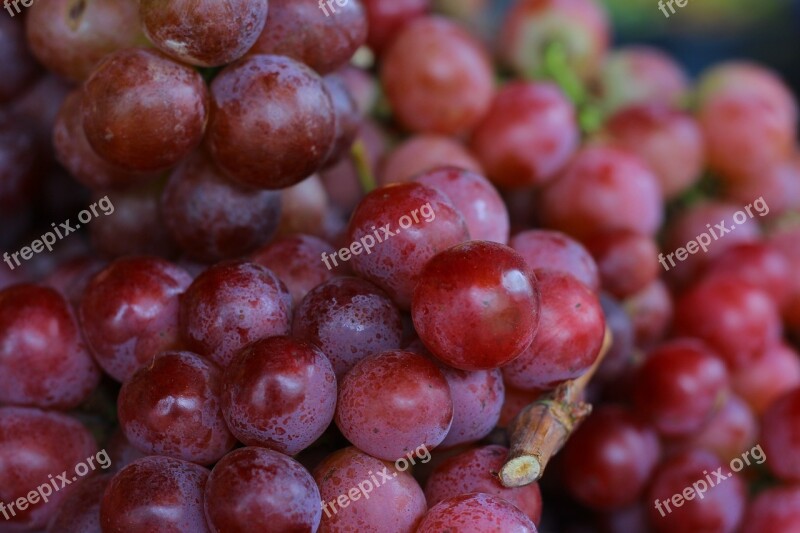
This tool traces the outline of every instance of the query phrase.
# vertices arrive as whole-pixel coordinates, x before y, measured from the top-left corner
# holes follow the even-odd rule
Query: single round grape
[[[288,455],[295,455],[312,444],[327,428],[333,419],[337,394],[336,378],[331,364],[322,352],[309,343],[288,337],[270,337],[255,342],[240,350],[225,371],[223,379],[222,408],[228,426],[239,441],[249,446],[260,446],[273,449]]]
[[[427,348],[439,359],[450,366],[464,370],[477,370],[497,368],[514,360],[530,345],[536,334],[540,316],[540,292],[536,277],[519,254],[503,245],[486,241],[472,241],[449,249],[438,254],[425,265],[414,292],[412,307],[412,318],[418,335]]]
[[[486,445],[467,450],[447,459],[437,466],[426,482],[425,493],[429,508],[450,498],[476,492],[494,495],[509,502],[525,513],[532,522],[537,524],[541,521],[542,507],[542,498],[538,483],[534,482],[526,486],[511,488],[504,487],[493,473],[500,471],[508,455],[508,449],[498,445]]]
[[[636,345],[646,348],[652,346],[664,338],[673,318],[673,299],[662,279],[656,279],[655,281],[636,294],[625,300],[623,304],[633,323],[635,335]]]
[[[440,190],[462,214],[472,240],[485,240],[506,244],[509,237],[509,215],[506,207],[497,191],[489,181],[481,175],[471,171],[449,166],[432,170],[416,176],[415,181]]]
[[[597,82],[602,109],[610,114],[631,106],[658,104],[672,107],[681,105],[689,92],[690,80],[684,68],[673,58],[660,49],[644,45],[634,45],[616,48],[605,57],[599,72]],[[677,161],[673,157],[672,164],[684,165],[681,161]],[[692,154],[698,147],[687,147]]]
[[[126,381],[139,366],[149,361],[161,351],[176,348],[180,342],[178,324],[179,297],[192,282],[191,276],[184,270],[171,262],[156,257],[131,257],[117,260],[104,269],[92,279],[86,288],[80,303],[79,312],[83,333],[98,363],[110,376],[119,381]]]
[[[193,281],[181,298],[179,323],[182,337],[192,351],[207,357],[223,368],[227,366],[239,349],[249,343],[264,337],[289,334],[292,302],[291,296],[283,283],[268,269],[260,265],[243,261],[232,261],[211,266]]]
[[[154,45],[167,55],[184,63],[207,67],[224,65],[242,57],[257,40],[267,20],[268,8],[276,4],[267,0],[207,0],[198,2],[194,0],[175,0],[168,2],[157,0],[139,0],[139,12],[144,30]]]
[[[755,362],[767,347],[781,337],[782,327],[779,311],[769,295],[756,287],[734,277],[719,276],[705,279],[683,294],[676,303],[673,328],[676,334],[696,337],[704,341],[719,354],[733,371]]]
[[[285,283],[291,294],[293,302],[300,304],[307,293],[319,285],[333,278],[337,269],[327,269],[321,259],[323,253],[330,255],[334,252],[333,246],[319,238],[309,235],[295,234],[279,238],[252,253],[250,257],[251,261],[270,269]]]
[[[432,134],[420,134],[411,137],[398,145],[386,156],[382,170],[378,177],[378,181],[380,185],[409,182],[419,175],[444,166],[452,166],[480,174],[483,172],[480,164],[466,147],[451,137]]]
[[[76,319],[68,302],[54,289],[30,284],[19,284],[0,291],[0,404],[36,406],[44,408],[69,409],[76,407],[89,397],[100,381],[100,374],[85,345]]]
[[[327,192],[318,175],[315,174],[297,183],[280,191],[281,203],[281,213],[277,236],[284,236],[299,233],[306,233],[328,239],[333,239],[341,233],[346,225],[346,221],[343,215],[329,208],[329,201]]]
[[[58,511],[50,521],[47,529],[47,533],[102,533],[100,522],[100,506],[105,489],[113,476],[106,474],[89,478],[81,481],[76,487],[72,493],[60,506]]]
[[[367,36],[367,17],[360,0],[348,0],[348,2],[307,0],[269,0],[269,13],[264,29],[248,54],[266,54],[289,57],[305,64],[321,74],[327,74],[345,65],[360,46],[364,44]]]
[[[341,380],[335,418],[336,424],[348,440],[364,452],[384,460],[395,460],[423,445],[432,450],[444,440],[453,420],[453,403],[448,382],[435,364],[422,355],[400,350],[392,350],[371,356],[358,362]]]
[[[504,386],[501,371],[498,369],[469,372],[448,367],[431,357],[438,365],[449,385],[453,402],[453,421],[446,437],[441,443],[441,447],[453,447],[463,444],[477,441],[487,436],[498,423],[504,399]]]
[[[349,89],[343,74],[344,68],[342,71],[329,74],[323,78],[323,82],[331,98],[335,116],[335,131],[334,142],[323,165],[327,168],[349,155],[352,146],[358,134],[362,119],[361,113]]]
[[[30,50],[48,70],[73,81],[80,82],[86,79],[98,63],[107,55],[121,49],[144,45],[148,42],[142,32],[140,20],[137,11],[137,2],[133,0],[101,0],[85,1],[63,0],[42,0],[33,3],[26,13],[25,24]]]
[[[758,421],[751,407],[735,394],[729,394],[724,403],[698,433],[690,436],[688,442],[689,447],[707,449],[722,458],[732,458],[740,455],[743,450],[749,450],[758,440]]]
[[[166,228],[188,257],[201,261],[210,262],[242,256],[269,241],[277,229],[281,210],[280,194],[273,191],[256,191],[238,185],[227,180],[203,151],[198,151],[181,163],[172,174],[162,195],[161,206]]]
[[[3,76],[0,82],[0,104],[12,100],[33,83],[40,72],[40,68],[31,54],[26,43],[24,26],[9,18],[3,16],[0,25],[0,62],[3,66]]]
[[[493,72],[489,57],[482,44],[459,25],[443,17],[433,16],[418,18],[404,27],[398,34],[381,59],[381,80],[394,115],[398,122],[409,131],[456,135],[471,130],[490,107],[494,91]]]
[[[255,531],[317,531],[321,519],[320,492],[310,473],[296,460],[277,452],[261,448],[249,447],[235,450],[226,456],[214,467],[205,490],[205,511],[210,529],[215,533],[249,533]]]
[[[596,233],[618,230],[628,230],[645,235],[655,235],[663,221],[663,196],[659,182],[654,173],[636,156],[615,148],[603,146],[588,146],[580,150],[560,177],[544,189],[540,202],[541,214],[548,227],[567,233],[579,239],[587,239]]]
[[[112,163],[132,171],[154,171],[169,168],[191,153],[200,143],[203,138],[209,111],[209,97],[207,88],[200,74],[191,68],[174,62],[153,51],[145,49],[126,49],[108,55],[95,69],[83,87],[82,113],[85,133],[91,147],[103,158]]]
[[[89,225],[92,247],[102,255],[111,258],[133,255],[150,255],[164,257],[173,257],[177,255],[178,249],[168,232],[164,231],[165,224],[160,207],[160,200],[163,189],[163,180],[159,179],[154,181],[122,190],[97,192],[93,194],[93,201],[98,202],[103,196],[108,196],[114,207],[113,216]]]
[[[539,319],[538,329],[532,343],[515,359],[503,367],[504,381],[513,387],[526,390],[553,389],[562,382],[579,377],[593,365],[600,352],[605,333],[605,320],[600,302],[597,296],[580,282],[568,274],[550,271],[537,272],[537,286],[540,294]]]
[[[319,487],[323,512],[320,531],[328,533],[351,533],[355,531],[370,531],[374,533],[412,533],[427,509],[425,495],[415,479],[408,471],[400,470],[392,463],[375,458],[353,447],[346,447],[327,456],[314,470],[314,477]],[[430,461],[430,454],[421,456],[417,453],[409,457],[420,463]]]
[[[591,508],[605,511],[622,508],[636,502],[647,485],[660,458],[661,450],[657,433],[649,426],[638,420],[632,412],[620,406],[604,405],[595,411],[570,437],[563,451],[563,479],[568,490],[577,500]]]
[[[150,456],[138,460],[124,468],[114,476],[107,486],[100,506],[100,518],[103,531],[155,531],[167,533],[209,533],[204,514],[204,493],[209,477],[209,471],[202,466],[177,459],[161,456]]]
[[[601,3],[594,0],[520,0],[507,11],[500,32],[500,57],[521,76],[533,76],[540,72],[545,63],[545,52],[551,43],[559,43],[566,51],[569,68],[583,78],[596,72],[609,46],[610,34],[608,17]]]
[[[639,156],[653,171],[658,179],[666,200],[674,198],[695,184],[701,176],[704,164],[704,141],[702,132],[698,123],[691,115],[663,104],[642,104],[627,107],[614,114],[605,124],[605,130],[614,144]],[[676,153],[682,154],[681,158],[674,158]]]
[[[597,264],[603,289],[621,299],[635,294],[655,281],[659,276],[661,268],[658,262],[658,245],[653,237],[643,235],[627,230],[602,233],[594,236],[586,243]]]
[[[767,467],[775,476],[784,481],[791,482],[800,482],[800,436],[796,428],[800,422],[800,387],[796,387],[774,400],[767,408],[761,418],[761,433],[759,441],[763,445],[764,453],[769,459]]]
[[[745,400],[756,413],[762,414],[772,402],[785,393],[800,386],[800,355],[794,348],[783,342],[776,342],[767,347],[755,361],[733,372],[732,377],[732,389]]]
[[[561,232],[539,229],[533,229],[518,233],[510,239],[509,246],[522,255],[531,270],[542,271],[560,271],[571,275],[595,292],[600,291],[600,280],[597,264],[589,252],[582,244]]]
[[[774,246],[789,260],[791,267],[795,273],[800,266],[800,225],[787,225],[783,228],[773,232],[768,241]],[[788,289],[789,295],[782,311],[783,318],[787,328],[793,333],[800,333],[800,276],[795,275],[791,279],[791,283]]]
[[[699,531],[706,529],[721,533],[733,533],[740,524],[746,502],[745,484],[738,475],[732,473],[724,463],[713,454],[705,450],[689,450],[675,455],[665,460],[657,469],[644,499],[647,503],[652,530],[661,533],[672,533],[676,531]],[[721,480],[713,474],[720,471],[725,478]],[[704,489],[699,480],[706,484]],[[700,499],[698,490],[703,491]],[[680,502],[680,506],[676,506],[675,501]]]
[[[424,16],[429,10],[431,6],[431,0],[362,0],[367,15],[368,25],[368,30],[367,44],[378,54],[382,53],[395,38],[398,33],[409,23],[415,19]]]
[[[742,523],[746,526],[748,532],[757,533],[773,533],[777,532],[790,533],[796,533],[800,518],[800,486],[791,485],[789,486],[779,486],[767,488],[758,494],[749,504]]]
[[[497,94],[488,111],[473,132],[470,146],[485,169],[488,177],[498,186],[516,188],[534,185],[538,186],[552,181],[563,169],[578,148],[580,135],[574,107],[558,86],[547,82],[513,82],[503,87]]]
[[[295,311],[292,327],[292,334],[319,347],[330,361],[339,380],[359,361],[370,355],[388,350],[400,348],[403,329],[400,312],[384,292],[367,281],[352,277],[343,277],[330,280],[316,287],[307,294]]]
[[[217,75],[211,85],[212,111],[206,142],[215,161],[229,177],[240,184],[265,189],[281,189],[297,183],[317,171],[324,162],[335,140],[335,113],[331,98],[321,78],[308,67],[287,57],[257,55],[246,57],[230,65]]]
[[[217,461],[233,448],[235,440],[229,431],[222,413],[222,374],[216,366],[191,352],[165,352],[154,358],[151,363],[141,368],[123,384],[118,401],[118,418],[127,438],[135,447],[152,454],[162,455],[206,465]]]
[[[633,321],[624,308],[622,302],[618,301],[606,293],[601,293],[600,301],[607,328],[611,335],[611,345],[596,372],[596,382],[600,384],[612,384],[626,372],[632,366],[635,343],[635,333]]]
[[[81,90],[74,90],[65,100],[59,112],[53,133],[53,141],[58,161],[67,168],[70,173],[77,181],[93,190],[99,190],[111,188],[122,188],[144,183],[153,178],[154,174],[129,172],[110,163],[100,157],[89,144],[84,131],[82,121],[82,94]]]
[[[772,162],[745,177],[740,181],[725,184],[722,194],[727,200],[740,205],[747,205],[753,202],[753,199],[760,198],[769,206],[768,212],[758,213],[767,221],[776,220],[785,214],[800,210],[800,157],[793,155],[792,157]]]
[[[379,286],[403,309],[410,307],[412,291],[420,279],[423,266],[436,254],[454,245],[467,241],[469,237],[467,226],[461,214],[442,192],[419,183],[406,183],[375,189],[362,200],[351,217],[347,232],[347,241],[359,244],[362,252],[351,257],[351,264],[356,273]]]
[[[634,387],[635,404],[638,411],[664,436],[685,436],[698,431],[709,419],[729,390],[729,377],[723,361],[703,343],[693,339],[675,339],[662,344],[650,352],[642,365],[638,369]]]
[[[445,531],[456,531],[466,533],[478,533],[486,531],[498,531],[518,533],[536,533],[537,529],[533,522],[519,509],[501,497],[483,493],[474,492],[444,500],[431,508],[424,517],[416,531],[418,533],[435,533]]]
[[[0,502],[6,502],[2,529],[9,532],[42,530],[48,522],[58,511],[60,504],[69,497],[78,486],[68,478],[69,486],[56,477],[65,470],[70,476],[78,463],[83,463],[97,451],[97,445],[90,432],[78,421],[65,415],[32,408],[0,407]],[[46,503],[35,491],[41,486],[43,490],[52,483],[59,488],[52,491]],[[15,515],[9,508],[11,504],[27,497],[32,491],[36,494],[28,502],[25,508],[14,506]]]

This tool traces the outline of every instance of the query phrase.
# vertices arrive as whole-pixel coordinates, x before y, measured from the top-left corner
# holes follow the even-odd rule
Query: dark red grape
[[[242,256],[269,241],[277,229],[281,208],[280,194],[273,191],[256,191],[233,183],[226,179],[206,154],[201,149],[187,159],[173,172],[163,193],[161,201],[162,214],[168,231],[187,256],[196,260],[210,262]]]
[[[562,170],[578,147],[580,136],[574,107],[557,85],[544,82],[513,82],[502,88],[497,94],[488,111],[473,133],[470,146],[486,170],[487,176],[497,185],[510,188],[544,184],[553,180]]]
[[[562,453],[564,483],[572,495],[583,504],[598,510],[620,509],[636,502],[647,485],[660,458],[660,446],[657,434],[653,429],[636,418],[632,412],[620,406],[604,405],[594,412],[570,437]]]
[[[0,496],[3,530],[12,533],[20,531],[38,531],[44,528],[48,522],[58,511],[59,506],[78,486],[73,483],[77,478],[69,479],[76,466],[94,455],[97,447],[92,435],[82,424],[68,416],[32,408],[0,407]],[[58,477],[65,470],[65,477]]]
[[[355,531],[370,531],[376,533],[414,533],[416,526],[427,509],[425,495],[412,475],[387,461],[382,461],[364,453],[353,446],[336,451],[324,459],[314,470],[314,477],[319,487],[323,512],[320,530],[329,533],[351,533]],[[431,460],[430,454],[420,457],[418,448],[417,454],[410,457],[425,463]]]
[[[767,347],[758,357],[755,361],[733,372],[732,377],[732,389],[745,400],[756,413],[761,414],[777,398],[800,385],[800,354],[784,342],[776,342]]]
[[[34,2],[26,13],[25,22],[30,50],[47,69],[65,78],[80,82],[86,79],[100,60],[109,54],[122,49],[146,44],[147,40],[143,34],[135,0],[101,0],[87,1],[61,0],[43,0]]]
[[[249,446],[260,446],[273,449],[289,455],[295,455],[312,444],[325,430],[333,419],[337,394],[336,379],[331,364],[322,352],[310,344],[290,337],[270,337],[252,343],[239,351],[223,375],[222,407],[226,422],[238,440]]]
[[[658,262],[658,246],[654,238],[627,230],[603,233],[596,235],[587,241],[587,246],[596,261],[600,275],[603,289],[620,298],[631,296],[644,289],[656,280],[659,276],[661,268]]]
[[[540,202],[541,214],[548,227],[567,233],[579,239],[588,239],[593,234],[607,231],[626,230],[651,236],[657,232],[663,220],[663,196],[659,182],[654,173],[637,157],[618,149],[602,146],[589,146],[581,149],[560,177],[544,190]]]
[[[396,120],[409,131],[448,134],[458,134],[470,131],[490,107],[494,90],[493,73],[489,57],[482,44],[460,26],[448,19],[439,16],[418,18],[404,27],[398,34],[381,59],[381,80]]]
[[[798,429],[800,425],[800,388],[794,388],[776,399],[768,406],[761,418],[761,432],[760,441],[763,445],[765,455],[770,458],[767,466],[772,473],[781,480],[793,482],[800,481],[800,433]]]
[[[770,236],[770,243],[778,249],[789,261],[790,265],[794,272],[797,272],[800,267],[800,225],[788,225],[783,228],[776,231]],[[791,279],[791,285],[787,288],[789,294],[782,313],[787,328],[794,333],[800,333],[800,276],[795,275]]]
[[[178,324],[179,295],[186,290],[192,280],[190,275],[180,267],[160,258],[150,257],[133,257],[116,260],[93,278],[85,290],[80,303],[80,317],[84,335],[97,361],[106,372],[118,381],[126,381],[139,366],[150,360],[162,351],[178,347],[180,342]]]
[[[471,449],[449,458],[436,467],[426,483],[425,492],[429,508],[446,499],[474,492],[479,492],[496,496],[508,501],[524,512],[532,522],[539,524],[542,512],[542,499],[538,483],[533,483],[522,487],[508,488],[503,486],[495,475],[503,466],[508,455],[508,449],[498,445],[488,445]]]
[[[74,408],[86,400],[99,383],[100,374],[85,345],[76,319],[71,307],[61,295],[53,289],[29,284],[19,284],[0,291],[0,404],[36,406],[46,408],[69,409]]]
[[[707,449],[722,458],[733,458],[750,448],[756,443],[758,435],[758,421],[751,407],[735,394],[729,394],[723,404],[697,434],[691,436],[688,440],[690,447]]]
[[[601,293],[600,300],[607,328],[611,335],[611,345],[596,372],[596,381],[601,384],[612,383],[624,374],[632,366],[635,343],[635,333],[633,320],[624,309],[622,303],[605,293]]]
[[[746,526],[748,532],[755,533],[797,533],[800,522],[800,486],[796,485],[770,487],[758,494],[749,504],[742,524]]]
[[[202,66],[217,66],[229,63],[243,56],[259,37],[267,19],[268,9],[277,3],[266,0],[226,0],[222,2],[211,0],[198,2],[194,0],[181,0],[166,2],[159,0],[140,0],[139,12],[144,30],[149,38],[162,52],[184,63]]]
[[[106,487],[111,479],[111,475],[95,476],[80,482],[70,496],[61,504],[57,513],[50,521],[47,529],[47,533],[102,533],[100,522],[100,505]]]
[[[449,166],[432,170],[416,176],[415,181],[431,187],[436,188],[443,192],[455,207],[463,216],[472,240],[484,240],[507,244],[509,235],[509,215],[506,207],[497,191],[487,179],[481,175],[471,171]]]
[[[392,152],[388,154],[383,164],[382,171],[378,177],[379,184],[384,185],[395,183],[402,183],[410,181],[418,175],[445,166],[452,166],[480,174],[483,172],[480,164],[468,150],[462,144],[450,137],[431,134],[420,134],[409,138],[394,148]]]
[[[778,160],[759,169],[739,182],[727,183],[722,193],[728,200],[738,204],[745,205],[752,203],[754,198],[762,198],[769,207],[768,211],[758,214],[769,220],[775,220],[785,214],[800,210],[800,157],[794,154],[791,158]]]
[[[26,45],[25,32],[23,25],[3,16],[0,25],[0,62],[3,66],[3,76],[0,82],[0,103],[8,102],[18,96],[24,89],[32,84],[39,73],[39,67],[28,49]]]
[[[498,427],[507,429],[513,420],[523,408],[534,402],[543,394],[542,391],[524,391],[512,388],[511,386],[505,386],[505,395],[500,418],[498,422]]]
[[[504,381],[513,387],[526,390],[552,389],[564,381],[579,377],[593,365],[599,354],[605,334],[605,321],[599,299],[594,293],[572,276],[564,273],[551,271],[537,271],[537,285],[540,296],[540,313],[538,330],[532,343],[515,359],[503,367]]]
[[[308,67],[287,57],[256,55],[246,57],[226,67],[214,80],[211,86],[212,100],[212,112],[206,141],[215,161],[228,176],[241,184],[266,189],[281,189],[299,182],[319,169],[330,151],[335,138],[335,115],[331,98],[321,78]]]
[[[385,290],[400,307],[406,309],[410,306],[412,291],[420,279],[423,267],[431,257],[452,246],[467,241],[470,237],[462,215],[444,195],[437,190],[418,183],[406,183],[377,189],[362,200],[351,217],[346,237],[351,244],[351,250],[344,248],[339,251],[339,259],[344,262],[355,249],[362,250],[358,254],[352,253],[352,266],[357,273]],[[335,256],[332,260],[334,266],[338,265]]]
[[[497,424],[499,419],[504,399],[504,387],[502,375],[498,369],[469,372],[448,367],[432,357],[437,364],[449,385],[453,402],[453,421],[446,437],[441,443],[441,447],[452,447],[480,440],[488,435]]]
[[[426,14],[430,8],[431,0],[362,0],[367,14],[369,32],[368,33],[367,44],[377,53],[381,53],[394,39],[397,34],[411,21]]]
[[[357,362],[370,355],[388,350],[400,348],[402,337],[402,325],[400,312],[385,293],[367,281],[352,277],[344,277],[330,280],[316,287],[307,294],[295,311],[292,328],[293,335],[317,345],[330,361],[338,378],[342,378]]]
[[[180,313],[180,328],[183,339],[191,350],[209,358],[223,368],[227,366],[239,349],[249,343],[264,337],[288,334],[290,330],[291,312],[291,296],[285,286],[269,269],[257,264],[240,261],[231,261],[210,267],[194,280],[181,298]]]
[[[294,459],[274,451],[255,447],[248,447],[236,450],[228,454],[214,467],[205,490],[205,512],[211,531],[215,533],[250,533],[254,531],[298,532],[305,531],[316,531],[321,520],[320,495],[319,489],[308,471]]]
[[[169,457],[151,456],[136,461],[118,472],[108,484],[101,503],[100,514],[102,531],[180,533],[186,532],[205,533],[209,531],[203,511],[204,493],[209,476],[208,470],[202,466]]]
[[[623,304],[633,323],[635,334],[636,345],[646,348],[651,346],[663,339],[673,319],[673,299],[662,279],[656,279],[655,281],[636,294],[625,300]]]
[[[37,168],[36,163],[39,148],[37,144],[35,131],[29,127],[17,124],[19,118],[11,114],[0,112],[0,208],[4,214],[17,212],[22,210],[38,190]]]
[[[329,153],[323,165],[327,168],[349,155],[352,146],[359,132],[362,120],[361,113],[350,91],[343,75],[338,72],[327,75],[323,78],[323,82],[331,98],[335,116],[335,131],[334,142]]]
[[[651,351],[637,373],[634,385],[635,408],[664,436],[686,436],[699,430],[710,418],[728,392],[729,378],[723,361],[705,345],[693,339],[676,339],[663,344]]]
[[[600,291],[600,280],[597,265],[588,250],[581,244],[565,234],[555,231],[536,229],[524,231],[513,236],[509,242],[509,246],[522,255],[531,270],[551,271],[562,272],[571,275],[595,292]]]
[[[447,381],[436,365],[424,356],[407,351],[393,350],[374,355],[360,361],[341,379],[335,420],[338,427],[349,441],[365,452],[383,460],[395,460],[422,445],[432,449],[443,441],[451,425],[453,417],[453,402]]]
[[[222,374],[216,366],[191,352],[165,352],[154,358],[151,363],[141,368],[125,382],[120,392],[118,402],[118,415],[120,423],[129,441],[139,449],[152,454],[163,455],[201,464],[212,464],[225,455],[235,445],[235,440],[229,431],[222,413]]]
[[[431,508],[424,517],[416,531],[418,533],[434,533],[446,531],[456,531],[468,533],[477,533],[483,531],[498,531],[520,533],[536,533],[537,529],[533,522],[523,512],[503,498],[485,493],[474,492],[444,500]]]
[[[474,241],[448,249],[438,254],[425,265],[415,290],[412,306],[412,316],[416,330],[425,346],[439,359],[450,366],[464,370],[476,370],[497,368],[517,358],[533,341],[539,322],[539,290],[536,278],[528,268],[521,256],[506,246],[486,241]]]
[[[85,290],[92,278],[107,266],[107,263],[95,257],[83,255],[59,263],[57,267],[42,280],[42,284],[59,291],[75,310],[79,310],[80,300]]]
[[[191,68],[174,62],[153,51],[145,49],[125,49],[109,55],[97,66],[83,87],[82,109],[84,130],[90,145],[99,155],[110,162],[132,171],[153,171],[165,169],[177,163],[199,145],[203,137],[209,112],[209,97],[207,88],[200,74]]]

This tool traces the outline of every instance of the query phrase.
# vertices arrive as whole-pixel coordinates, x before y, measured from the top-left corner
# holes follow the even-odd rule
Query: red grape
[[[264,27],[269,7],[275,6],[276,2],[265,0],[233,0],[217,1],[175,0],[168,2],[157,0],[139,0],[139,12],[144,30],[149,38],[162,52],[184,63],[202,66],[217,66],[229,63],[243,56],[256,41]]]
[[[288,334],[290,330],[291,310],[291,296],[283,283],[268,269],[259,265],[242,261],[231,261],[212,266],[196,278],[181,297],[179,325],[183,339],[191,350],[210,359],[224,369],[241,347],[263,337]]]
[[[738,396],[731,394],[720,408],[702,428],[699,432],[691,436],[688,440],[690,446],[696,448],[704,448],[723,458],[732,458],[738,455],[755,444],[758,436],[758,422],[752,409]]]
[[[270,337],[253,343],[240,350],[225,371],[221,395],[223,413],[228,426],[239,441],[249,446],[261,446],[277,450],[288,455],[295,455],[312,444],[325,430],[333,419],[337,394],[336,379],[331,364],[322,352],[310,344],[290,337]]]
[[[334,142],[329,153],[323,165],[327,168],[347,156],[359,132],[362,119],[361,113],[348,87],[344,76],[337,72],[324,77],[323,82],[331,98],[335,116],[335,131]]]
[[[470,449],[448,459],[438,465],[427,481],[425,492],[429,508],[446,499],[474,492],[479,492],[496,496],[511,503],[526,514],[531,521],[538,524],[542,513],[542,498],[538,484],[534,483],[521,487],[509,488],[502,486],[495,474],[503,466],[508,455],[508,449],[498,445],[488,445]]]
[[[0,404],[36,406],[46,408],[71,409],[85,401],[100,382],[100,374],[85,345],[72,309],[65,299],[53,289],[29,284],[19,284],[0,291]]]
[[[790,346],[782,342],[777,342],[772,344],[763,351],[755,361],[735,371],[732,376],[732,386],[735,392],[745,400],[756,413],[761,414],[777,398],[800,385],[800,354]]]
[[[80,317],[84,335],[98,363],[110,376],[119,381],[126,381],[139,366],[148,361],[162,351],[176,348],[180,343],[178,325],[179,296],[191,283],[191,276],[181,268],[163,259],[152,257],[130,257],[115,261],[94,277],[85,290],[80,303]]]
[[[106,487],[111,479],[111,475],[95,476],[80,482],[70,496],[61,504],[57,513],[50,521],[47,529],[47,533],[102,533],[100,522],[100,505]]]
[[[341,380],[335,420],[336,424],[348,440],[366,453],[385,460],[395,460],[422,445],[432,449],[443,441],[451,425],[453,417],[453,403],[448,382],[436,365],[423,355],[394,349],[360,360]]]
[[[587,243],[587,247],[593,255],[598,267],[603,289],[619,298],[623,298],[633,295],[647,287],[659,277],[661,267],[658,262],[658,246],[654,238],[636,233],[628,230],[621,230],[604,233],[593,236]]]
[[[623,304],[631,319],[634,327],[636,344],[646,348],[661,340],[667,332],[673,318],[673,299],[664,283],[660,278],[655,281],[636,294],[625,300]]]
[[[742,522],[750,533],[796,533],[800,530],[798,526],[800,522],[800,486],[796,485],[769,487],[758,494],[750,503]]]
[[[539,289],[536,277],[528,268],[523,258],[509,247],[486,241],[474,241],[448,249],[438,254],[425,265],[414,292],[412,316],[417,333],[424,344],[438,359],[451,366],[464,370],[477,370],[497,368],[514,360],[530,345],[536,334],[540,316]]]
[[[367,43],[375,52],[380,53],[393,41],[397,33],[402,30],[404,26],[415,19],[424,15],[429,9],[432,0],[362,0],[367,16],[369,30],[367,39]]]
[[[197,151],[187,159],[172,173],[161,200],[161,210],[168,231],[189,258],[209,262],[238,257],[250,252],[260,245],[268,242],[277,229],[281,207],[280,194],[273,191],[255,191],[238,185],[227,180],[203,151]]]
[[[539,326],[534,340],[519,357],[503,367],[504,381],[513,387],[526,390],[552,389],[564,381],[579,377],[593,365],[599,354],[605,334],[605,321],[598,297],[577,279],[565,273],[550,271],[536,271],[538,289],[541,296]]]
[[[33,83],[39,73],[39,68],[31,53],[26,45],[25,33],[23,25],[3,16],[0,25],[0,62],[3,66],[3,76],[0,80],[0,103],[8,102],[20,94],[22,90],[29,86]]]
[[[471,147],[486,170],[487,176],[498,186],[516,188],[533,185],[541,185],[551,181],[561,172],[578,147],[580,134],[573,105],[556,84],[543,82],[511,82],[499,91],[483,119],[476,127],[471,139]]]
[[[509,246],[522,255],[529,267],[533,270],[564,272],[571,275],[596,292],[600,290],[600,280],[597,264],[584,246],[570,237],[560,232],[538,229],[521,232],[513,236],[509,242]]]
[[[536,533],[537,529],[533,522],[523,512],[503,498],[489,494],[474,492],[444,500],[431,508],[424,517],[416,531],[420,533],[434,533],[446,531],[456,531],[466,533],[477,533],[485,531],[497,531],[519,533]]]
[[[760,441],[763,445],[765,455],[771,458],[767,464],[770,471],[781,480],[795,482],[800,481],[800,387],[796,387],[774,400],[767,408],[761,418],[761,432]]]
[[[83,87],[82,109],[84,130],[90,145],[100,156],[112,163],[132,171],[153,171],[165,169],[177,163],[191,152],[202,140],[209,112],[209,98],[208,91],[199,73],[189,67],[178,64],[153,51],[144,49],[125,49],[109,55],[97,66]]]
[[[448,134],[458,134],[471,130],[489,108],[493,94],[493,73],[489,58],[481,43],[460,26],[446,18],[436,16],[419,18],[408,24],[396,37],[382,58],[381,67],[381,80],[396,119],[409,131]]]
[[[430,134],[420,134],[411,137],[400,144],[387,156],[383,165],[383,171],[378,177],[379,184],[383,185],[408,182],[420,174],[445,166],[451,166],[478,173],[482,173],[481,165],[467,149],[457,141],[449,137]]]
[[[299,182],[319,169],[330,151],[335,138],[335,114],[331,98],[321,78],[305,65],[286,57],[256,55],[246,57],[226,67],[214,80],[211,86],[212,100],[212,112],[206,142],[217,164],[230,178],[242,184],[265,189],[281,189]]]
[[[249,447],[236,450],[228,454],[214,467],[205,490],[205,512],[211,531],[215,533],[249,533],[255,531],[297,532],[304,531],[316,531],[321,519],[320,492],[309,472],[294,459],[274,451],[255,447]]]
[[[190,352],[165,352],[154,358],[151,363],[141,368],[124,383],[118,398],[118,415],[120,423],[129,441],[139,449],[152,454],[163,455],[202,464],[213,464],[234,447],[235,440],[229,431],[221,410],[222,374],[216,366]]]
[[[402,325],[400,312],[385,293],[367,281],[352,277],[344,277],[331,280],[319,285],[307,294],[295,311],[292,328],[293,335],[317,345],[330,361],[338,378],[342,378],[357,362],[370,355],[392,349],[400,348],[402,336]]]
[[[101,503],[100,518],[103,531],[141,531],[171,533],[205,533],[209,531],[203,512],[204,492],[209,476],[208,470],[202,466],[172,458],[160,456],[150,456],[138,460],[118,472],[108,484]]]
[[[446,437],[441,443],[441,447],[451,447],[480,440],[488,435],[497,424],[499,419],[504,399],[504,386],[501,373],[498,369],[469,372],[448,367],[434,359],[449,385],[453,402],[453,421]]]

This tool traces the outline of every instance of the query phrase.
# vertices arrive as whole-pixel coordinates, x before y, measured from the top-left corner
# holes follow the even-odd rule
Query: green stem
[[[369,162],[365,144],[362,139],[357,139],[353,144],[351,148],[351,158],[356,168],[357,175],[362,189],[365,194],[369,193],[377,187],[375,178],[372,172]]]

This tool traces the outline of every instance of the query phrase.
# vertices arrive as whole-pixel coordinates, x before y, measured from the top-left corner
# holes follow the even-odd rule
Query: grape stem
[[[565,382],[557,388],[526,407],[520,412],[510,426],[511,444],[509,455],[498,475],[501,483],[506,487],[518,487],[527,485],[541,478],[550,459],[560,450],[577,427],[591,412],[593,406],[581,400],[582,394],[611,346],[612,336],[607,328],[600,353],[592,367],[583,375],[573,380]]]
[[[363,193],[367,194],[376,188],[376,181],[370,167],[366,147],[362,139],[358,139],[352,144],[350,156],[355,168]]]

